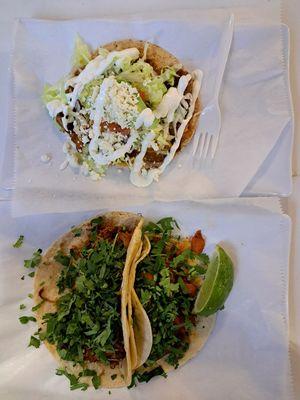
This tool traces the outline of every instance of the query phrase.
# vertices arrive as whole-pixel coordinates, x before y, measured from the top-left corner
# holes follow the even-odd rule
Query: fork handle
[[[218,99],[225,69],[229,54],[233,36],[234,26],[234,16],[232,13],[230,16],[229,23],[227,29],[227,33],[222,35],[223,36],[221,41],[220,46],[222,50],[225,55],[219,65],[218,68],[216,76],[214,92],[214,99]]]

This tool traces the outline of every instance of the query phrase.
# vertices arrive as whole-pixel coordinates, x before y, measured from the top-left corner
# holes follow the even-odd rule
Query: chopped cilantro
[[[42,256],[41,257],[42,249],[37,249],[33,254],[31,259],[25,260],[24,261],[24,267],[27,268],[34,268],[40,263]]]
[[[72,232],[74,235],[74,237],[80,237],[82,233],[82,229],[80,228],[75,228],[77,229],[73,229]]]
[[[29,292],[28,297],[32,299],[33,298],[33,294],[30,293]]]
[[[21,280],[24,280],[25,278],[24,274],[21,278]]]
[[[179,289],[179,283],[171,283],[170,278],[170,271],[167,267],[162,269],[161,269],[160,273],[161,277],[159,284],[160,286],[164,288],[165,291],[167,296],[170,297],[172,294],[172,292],[177,292]]]
[[[142,289],[141,290],[141,297],[140,299],[142,304],[144,305],[149,302],[149,299],[150,301],[152,295],[150,291],[145,289],[146,290]]]
[[[68,267],[70,264],[71,259],[70,257],[65,255],[61,252],[59,251],[55,256],[54,258],[55,260],[56,261],[64,266]]]
[[[80,389],[83,391],[87,390],[88,386],[88,384],[80,382],[78,378],[74,375],[67,372],[66,370],[62,369],[57,369],[56,371],[56,375],[61,376],[63,375],[67,377],[70,383],[70,390],[75,390]],[[82,373],[81,372],[81,376],[91,376],[89,375],[82,375]]]
[[[19,318],[20,323],[22,324],[26,324],[30,321],[36,322],[36,318],[32,316],[23,316]]]
[[[33,271],[28,274],[28,276],[32,278],[33,276],[34,278],[35,272]]]
[[[17,240],[13,245],[14,248],[20,248],[22,246],[24,239],[24,235],[20,235],[18,239]]]
[[[158,359],[165,357],[167,362],[176,368],[180,360],[188,349],[188,335],[196,321],[192,313],[197,289],[193,282],[197,280],[201,283],[201,275],[205,274],[209,260],[206,254],[198,254],[189,249],[183,251],[179,254],[177,245],[179,238],[173,233],[179,226],[173,218],[167,217],[155,223],[151,222],[143,229],[151,241],[151,250],[149,254],[139,265],[136,276],[135,289],[151,322],[153,337],[153,346],[145,367],[153,367]],[[149,378],[138,376],[138,382]],[[146,278],[153,275],[153,279]]]
[[[92,379],[92,383],[95,389],[98,389],[99,388],[101,384],[101,380],[99,376],[98,375],[94,375]]]
[[[40,340],[33,336],[32,337],[31,335],[30,340],[28,347],[32,346],[36,348],[39,348],[40,346],[40,342],[41,344]]]
[[[56,375],[61,376],[63,375],[67,377],[69,381],[71,386],[77,384],[78,382],[78,378],[74,375],[67,372],[66,370],[62,369],[57,369],[56,371]]]
[[[160,367],[157,367],[148,372],[141,373],[137,372],[137,371],[133,373],[132,378],[131,384],[128,387],[128,389],[130,389],[135,386],[140,382],[146,382],[150,381],[153,377],[157,376],[161,376],[165,378],[167,377],[167,375],[164,371],[162,367],[158,366]]]
[[[179,227],[176,221],[171,217],[167,217],[158,221],[157,223],[149,222],[143,229],[144,232],[153,233],[168,233],[172,232],[175,227],[179,229]]]
[[[56,345],[57,351],[62,359],[82,365],[85,360],[86,354],[104,364],[108,363],[107,355],[116,352],[121,352],[121,360],[125,355],[123,348],[123,335],[120,314],[120,292],[123,271],[127,250],[123,243],[116,235],[109,240],[97,238],[97,231],[100,220],[95,222],[96,236],[90,238],[88,245],[73,253],[68,254],[58,253],[55,258],[63,267],[57,282],[60,296],[57,302],[57,311],[53,313],[48,313],[43,316],[46,329],[42,335],[42,339]],[[94,387],[100,387],[100,381],[95,372],[90,370],[84,370],[80,376],[91,376]],[[75,383],[70,384],[73,388]]]
[[[40,308],[41,306],[45,301],[46,300],[42,300],[42,301],[33,307],[32,308],[31,310],[34,312]]]
[[[94,370],[89,369],[85,369],[79,374],[80,378],[82,376],[93,376],[97,375],[97,372]]]
[[[188,294],[188,291],[184,282],[182,278],[180,277],[179,276],[178,281],[179,285],[181,289],[184,294]]]
[[[92,219],[91,222],[92,225],[101,225],[103,221],[103,218],[102,217],[99,217]]]
[[[75,384],[70,386],[70,389],[71,391],[79,389],[82,391],[86,391],[88,387],[88,384],[84,383],[81,383],[79,382]]]
[[[111,374],[111,380],[115,380],[117,376],[117,374],[113,374],[112,376]]]
[[[22,310],[26,308],[27,307],[23,304],[20,304],[19,308],[21,309],[19,310]]]

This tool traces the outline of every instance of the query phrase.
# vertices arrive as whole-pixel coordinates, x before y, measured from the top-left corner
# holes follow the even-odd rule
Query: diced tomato
[[[205,241],[200,230],[197,230],[191,240],[191,250],[198,254],[202,253],[203,250],[205,246]]]
[[[143,101],[146,101],[147,99],[147,94],[146,96],[145,92],[141,91],[139,91],[140,96]]]
[[[184,284],[190,297],[195,297],[195,296],[197,293],[197,286],[192,283],[188,282],[184,282]]]
[[[182,316],[176,316],[173,322],[175,325],[179,325],[183,323],[184,321]]]
[[[146,279],[150,280],[154,280],[154,275],[153,274],[148,272],[144,272],[143,275]]]
[[[179,241],[177,244],[177,255],[181,254],[183,251],[191,248],[191,242],[189,240],[185,239],[186,240]]]

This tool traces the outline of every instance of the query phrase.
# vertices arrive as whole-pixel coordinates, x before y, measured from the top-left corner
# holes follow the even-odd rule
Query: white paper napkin
[[[191,147],[184,150],[171,164],[159,182],[146,189],[135,188],[129,182],[127,171],[118,172],[115,168],[109,171],[106,178],[99,182],[93,182],[81,176],[75,176],[71,170],[58,171],[63,158],[59,136],[41,105],[39,97],[44,82],[56,80],[67,71],[75,33],[78,32],[93,45],[123,37],[151,38],[177,55],[189,68],[200,67],[204,70],[205,78],[201,94],[204,106],[208,100],[213,79],[214,63],[218,61],[218,43],[227,15],[219,11],[183,11],[161,20],[98,20],[66,21],[62,22],[25,20],[20,23],[17,35],[14,61],[16,89],[16,183],[13,201],[13,211],[15,215],[38,212],[78,211],[97,208],[100,202],[104,207],[109,205],[112,199],[123,204],[146,202],[154,199],[166,201],[185,199],[199,200],[204,197],[238,196],[242,193],[274,146],[284,128],[291,119],[290,107],[282,55],[281,27],[277,25],[255,25],[241,24],[237,26],[232,51],[225,78],[221,105],[223,116],[223,123],[219,148],[214,163],[192,172],[189,165]],[[40,156],[49,151],[53,156],[53,164],[45,165],[40,162]]]
[[[21,260],[29,257],[37,247],[46,248],[59,235],[92,214],[90,213],[66,214],[62,219],[60,215],[34,216],[10,219],[7,202],[0,203],[0,210],[3,222],[0,227],[0,317],[1,321],[0,340],[0,397],[6,400],[22,400],[27,397],[33,400],[58,399],[140,399],[195,399],[199,397],[203,400],[219,399],[238,400],[291,400],[290,371],[288,352],[288,319],[287,302],[288,260],[290,237],[290,220],[279,212],[279,203],[271,199],[239,200],[173,203],[169,204],[161,203],[128,208],[155,220],[164,216],[175,216],[182,229],[182,234],[190,234],[200,227],[207,238],[207,252],[211,253],[215,244],[220,242],[233,258],[235,266],[235,281],[233,290],[226,304],[225,310],[219,313],[215,329],[203,350],[184,367],[170,374],[167,380],[156,378],[149,383],[132,390],[115,390],[110,396],[107,390],[95,392],[91,390],[86,393],[68,391],[68,383],[64,378],[55,376],[56,363],[44,347],[38,350],[26,347],[35,326],[19,324],[18,317],[22,314],[18,305],[25,302],[27,309],[23,313],[28,314],[31,306],[27,294],[32,291],[32,280],[26,277],[24,281],[19,280],[24,273]],[[10,247],[20,233],[25,235],[24,246],[18,250]]]

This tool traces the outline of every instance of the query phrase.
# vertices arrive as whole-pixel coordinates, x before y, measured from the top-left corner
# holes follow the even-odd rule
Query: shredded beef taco
[[[202,77],[201,70],[189,72],[176,57],[163,48],[151,43],[132,39],[121,40],[106,44],[93,51],[78,37],[76,43],[72,71],[57,84],[52,86],[46,85],[44,90],[43,99],[50,115],[68,138],[64,148],[67,163],[74,167],[78,167],[82,173],[96,180],[102,177],[109,166],[126,167],[130,168],[130,179],[133,184],[140,187],[148,186],[162,174],[174,157],[191,139],[195,132],[200,110],[199,94]]]
[[[135,236],[135,229],[142,221],[140,216],[128,213],[111,212],[88,221],[74,228],[54,242],[45,254],[35,274],[34,291],[34,299],[36,306],[36,315],[40,331],[40,336],[49,350],[59,362],[61,367],[59,373],[68,377],[73,376],[77,386],[91,384],[107,388],[125,386],[131,381],[132,370],[129,340],[128,307],[128,278],[131,264],[140,245],[140,239]]]

